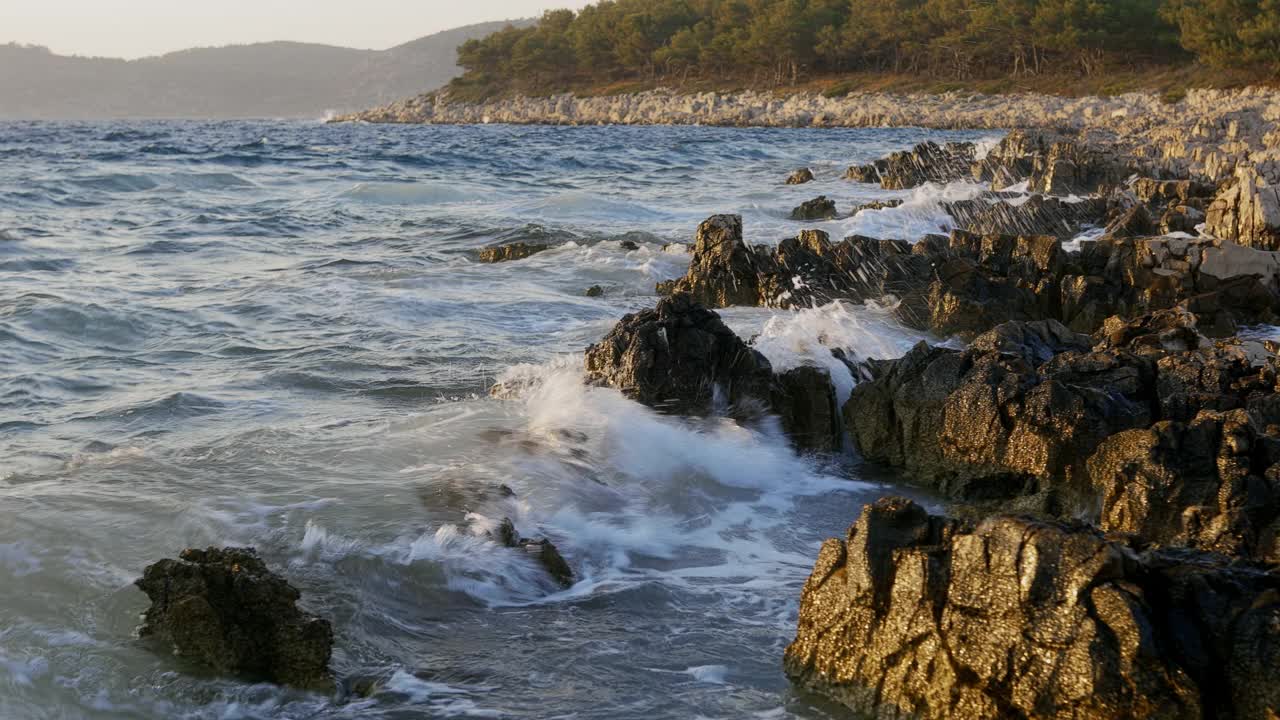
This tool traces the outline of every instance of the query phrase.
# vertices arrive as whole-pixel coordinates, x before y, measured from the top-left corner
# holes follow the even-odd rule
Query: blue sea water
[[[272,122],[0,123],[0,718],[819,718],[831,709],[789,688],[779,663],[794,630],[799,593],[822,539],[842,534],[867,499],[894,490],[851,458],[797,457],[773,428],[660,417],[612,392],[582,386],[580,353],[625,314],[655,303],[654,283],[684,274],[694,228],[711,213],[741,212],[752,243],[773,243],[807,226],[786,219],[792,207],[821,193],[836,199],[843,214],[866,200],[903,196],[905,206],[817,224],[833,233],[912,238],[946,227],[938,198],[974,193],[967,185],[896,193],[838,179],[845,167],[927,139],[988,139],[982,134],[908,130],[793,130],[686,128],[411,127]],[[135,637],[145,598],[131,583],[151,561],[205,545],[253,545],[303,592],[304,606],[333,620],[337,638],[333,667],[342,684],[374,688],[370,694],[317,695],[204,674]],[[797,313],[733,308],[725,317],[780,367],[824,360],[819,338],[881,358],[902,352],[919,338],[875,307],[832,306]],[[490,543],[483,532],[509,516],[524,535],[552,537],[580,578],[562,591],[522,554]],[[514,240],[552,243],[556,248],[523,261],[491,265],[475,261],[480,246]],[[781,180],[801,165],[815,169],[817,182],[789,188]]]

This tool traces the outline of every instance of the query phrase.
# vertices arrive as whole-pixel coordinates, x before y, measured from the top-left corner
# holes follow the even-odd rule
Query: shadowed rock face
[[[524,259],[536,254],[550,249],[550,245],[536,243],[515,242],[487,247],[481,250],[479,256],[480,262],[489,263],[496,263]]]
[[[752,406],[763,407],[769,397],[772,378],[771,366],[764,356],[749,347],[722,322],[717,314],[702,307],[687,295],[681,294],[660,300],[656,308],[625,316],[601,342],[587,349],[585,359],[588,378],[593,383],[615,388],[641,403],[666,412],[683,415],[702,415],[710,413],[719,401],[728,408],[745,410]]]
[[[624,317],[602,342],[587,349],[585,361],[590,382],[618,389],[631,398],[661,411],[682,415],[706,415],[723,412],[742,419],[754,419],[767,412],[775,413],[798,451],[835,452],[843,448],[843,431],[834,385],[827,370],[806,365],[775,375],[767,359],[736,336],[714,313],[693,302],[687,295],[680,294],[661,300],[656,308]]]
[[[1030,192],[1064,196],[1075,194],[1082,195],[1098,193],[1108,187],[1122,184],[1134,171],[1132,164],[1111,147],[1091,143],[1076,136],[1056,132],[1015,130],[1007,135],[985,158],[971,166],[972,179],[989,183],[998,191],[1027,180]]]
[[[300,593],[284,579],[270,572],[253,549],[235,548],[183,551],[177,560],[165,559],[148,567],[136,584],[152,600],[139,634],[144,638],[154,638],[172,646],[179,655],[219,672],[237,674],[305,688],[327,689],[333,684],[328,667],[334,636],[329,622],[296,608]]]
[[[1040,523],[1025,518],[996,516],[971,529],[929,514],[912,502],[891,497],[867,506],[845,540],[827,540],[803,592],[797,636],[786,652],[784,666],[793,681],[869,716],[935,718],[1268,718],[1280,696],[1274,683],[1256,684],[1271,671],[1280,646],[1280,577],[1196,553],[1150,553],[1142,555],[1085,527]]]
[[[759,304],[758,272],[756,267],[759,257],[743,240],[742,219],[740,215],[717,215],[706,219],[697,229],[690,268],[685,277],[673,282],[659,284],[658,289],[664,294],[686,293],[696,302],[710,308],[737,306],[753,306]]]
[[[774,381],[770,401],[771,408],[780,416],[783,429],[797,449],[820,452],[836,452],[843,448],[843,429],[834,386],[828,371],[816,367],[802,366],[777,375]]]

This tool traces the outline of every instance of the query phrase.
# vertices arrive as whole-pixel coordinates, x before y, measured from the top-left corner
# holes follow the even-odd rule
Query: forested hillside
[[[812,78],[850,73],[884,73],[960,81],[991,78],[1094,77],[1103,73],[1197,66],[1233,71],[1233,77],[1266,80],[1280,74],[1280,0],[608,0],[576,12],[565,10],[547,12],[536,26],[503,30],[459,47],[459,65],[467,71],[449,86],[456,95],[471,97],[582,88],[629,80],[680,84],[707,78],[734,79],[754,87],[794,85]]]
[[[508,24],[487,22],[435,34],[383,51],[365,50],[287,42],[193,49],[137,60],[61,56],[39,47],[0,44],[0,119],[26,119],[319,117],[327,111],[344,111],[365,107],[442,86],[461,71],[455,64],[458,46],[467,39],[483,37]]]

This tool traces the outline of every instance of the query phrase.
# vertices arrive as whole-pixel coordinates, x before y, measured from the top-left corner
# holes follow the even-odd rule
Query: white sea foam
[[[753,342],[753,346],[768,358],[775,372],[783,372],[800,366],[809,365],[827,369],[836,386],[838,404],[842,407],[852,391],[855,380],[847,364],[833,355],[832,350],[842,350],[853,360],[873,358],[882,359],[899,357],[920,339],[919,334],[902,327],[891,318],[892,306],[878,304],[856,305],[838,300],[822,307],[772,315]]]
[[[952,183],[944,184],[928,183],[910,191],[900,206],[875,210],[864,210],[841,223],[845,235],[856,234],[879,238],[898,239],[914,241],[925,235],[950,232],[955,222],[944,210],[943,203],[974,199],[987,190],[985,186],[974,183]]]

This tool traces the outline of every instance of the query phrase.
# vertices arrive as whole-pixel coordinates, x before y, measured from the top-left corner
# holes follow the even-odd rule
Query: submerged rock
[[[717,314],[701,306],[689,295],[681,293],[660,300],[656,308],[625,316],[601,342],[586,349],[585,362],[589,382],[615,388],[632,399],[659,410],[681,415],[704,415],[719,409],[749,412],[764,405],[769,397],[772,378],[771,366],[765,357],[750,347],[722,322]]]
[[[903,203],[903,199],[892,199],[888,200],[880,200],[863,203],[857,205],[852,208],[851,215],[856,215],[864,211],[875,211],[900,207]]]
[[[810,169],[806,168],[802,168],[793,172],[786,180],[786,185],[798,185],[807,183],[814,180],[814,175]]]
[[[1214,556],[1184,553],[1137,553],[1087,527],[1036,522],[1027,518],[996,516],[971,529],[928,513],[908,500],[889,498],[867,506],[845,540],[827,540],[802,594],[797,637],[786,650],[784,667],[791,680],[868,716],[935,718],[1129,718],[1274,717],[1280,695],[1275,683],[1265,680],[1280,652],[1280,575],[1230,564]]]
[[[545,538],[530,539],[520,537],[511,518],[504,518],[497,530],[491,533],[491,537],[500,544],[506,547],[523,551],[547,571],[550,576],[563,587],[568,588],[574,584],[574,573],[557,548],[551,541]]]
[[[490,263],[496,263],[524,259],[536,254],[550,249],[551,245],[535,243],[514,242],[506,244],[491,246],[482,249],[479,254],[479,262]]]
[[[832,219],[837,217],[838,213],[835,202],[824,196],[820,196],[814,199],[807,201],[792,210],[790,218],[794,220],[806,221]]]
[[[304,688],[327,689],[333,684],[328,666],[333,642],[333,632],[329,622],[299,609],[296,604],[301,594],[284,579],[270,572],[254,550],[246,548],[183,550],[178,560],[164,559],[148,567],[136,584],[150,598],[152,605],[146,612],[140,634],[143,638],[154,638],[172,646],[178,655],[219,672],[238,674]]]
[[[587,297],[600,297],[604,295],[604,291],[602,287],[598,285],[593,285],[585,291],[584,295]]]

